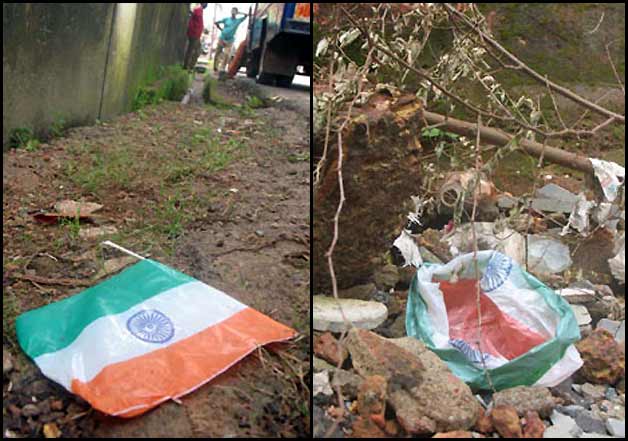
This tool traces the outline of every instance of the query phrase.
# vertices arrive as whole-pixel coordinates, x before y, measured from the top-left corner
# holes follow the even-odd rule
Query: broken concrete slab
[[[568,416],[554,410],[550,417],[553,425],[547,428],[544,434],[544,438],[572,438],[580,436],[583,432],[574,419]]]
[[[573,305],[590,303],[596,300],[595,290],[584,288],[580,288],[569,287],[561,289],[556,292],[562,297],[569,303]]]
[[[572,303],[571,308],[576,318],[578,325],[581,326],[589,325],[592,320],[587,308],[583,305],[573,304]]]
[[[350,326],[345,322],[344,318],[354,326],[363,329],[374,329],[386,320],[388,313],[386,306],[377,302],[352,299],[336,299],[332,297],[324,296],[313,296],[313,326],[315,330],[323,331],[340,332],[347,330]]]
[[[544,198],[536,198],[531,201],[530,207],[537,211],[554,212],[571,213],[576,204],[559,200]]]
[[[615,437],[624,438],[625,436],[625,420],[620,420],[613,418],[609,418],[606,422],[606,426],[609,433]]]
[[[322,395],[329,396],[333,394],[333,390],[331,389],[329,375],[329,371],[323,371],[318,373],[314,373],[313,378],[313,396]]]
[[[625,320],[620,321],[612,320],[606,318],[602,318],[597,324],[596,329],[599,328],[605,329],[615,336],[615,339],[619,342],[625,339]]]
[[[540,188],[536,190],[536,196],[540,198],[545,198],[575,203],[578,199],[577,195],[562,187],[553,183],[549,183]]]

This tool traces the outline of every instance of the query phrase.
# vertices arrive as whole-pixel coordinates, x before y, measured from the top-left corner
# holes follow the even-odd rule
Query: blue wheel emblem
[[[509,276],[513,266],[513,262],[511,258],[498,252],[494,252],[491,257],[479,284],[484,292],[489,292],[498,288],[506,281]]]
[[[151,343],[162,343],[166,342],[172,338],[174,334],[174,327],[172,321],[162,313],[156,310],[145,310],[137,313],[130,317],[127,322],[127,328],[129,332],[139,339]]]

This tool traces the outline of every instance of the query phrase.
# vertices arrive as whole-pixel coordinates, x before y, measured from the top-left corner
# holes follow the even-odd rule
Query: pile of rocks
[[[553,388],[519,386],[493,393],[472,390],[452,373],[444,362],[420,341],[405,335],[405,315],[407,291],[413,273],[388,265],[373,276],[373,282],[340,291],[338,300],[329,297],[314,296],[314,437],[388,437],[411,436],[442,438],[516,437],[523,438],[598,438],[623,436],[625,423],[624,303],[607,286],[581,282],[558,291],[574,309],[583,337],[576,346],[585,364],[572,377]],[[342,397],[342,406],[338,403],[339,392]],[[342,304],[343,318],[337,303]]]

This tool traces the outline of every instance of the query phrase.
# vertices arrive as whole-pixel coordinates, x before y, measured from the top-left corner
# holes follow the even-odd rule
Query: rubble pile
[[[390,251],[397,266],[385,263],[374,269],[370,278],[340,290],[338,301],[332,297],[316,296],[314,303],[314,368],[315,372],[314,417],[315,437],[388,437],[411,436],[442,438],[482,438],[486,437],[521,438],[600,438],[623,437],[625,429],[625,328],[623,183],[612,195],[606,190],[604,203],[587,199],[583,193],[575,194],[556,184],[550,183],[538,189],[531,200],[522,200],[490,190],[499,212],[492,220],[451,226],[451,222],[440,229],[430,229],[420,225],[421,199],[412,198],[417,210],[408,216],[408,223]],[[472,229],[474,227],[479,250],[495,250],[511,259],[558,296],[574,315],[580,335],[575,345],[582,365],[567,379],[549,387],[522,385],[494,390],[474,389],[460,379],[441,357],[420,339],[407,336],[407,306],[411,284],[416,281],[417,267],[424,265],[442,265],[461,255],[473,252]],[[600,256],[585,247],[602,233],[611,255]],[[589,261],[605,259],[592,272],[585,272],[582,252],[588,253]],[[528,207],[515,220],[507,214],[520,205]],[[563,228],[557,225],[556,219],[562,219]],[[411,250],[414,243],[418,252]]]

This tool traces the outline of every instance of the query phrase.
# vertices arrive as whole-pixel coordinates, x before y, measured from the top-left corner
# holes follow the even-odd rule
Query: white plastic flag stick
[[[141,260],[145,260],[145,257],[143,257],[137,254],[118,245],[110,241],[105,241],[100,244],[105,245],[106,245],[117,249],[125,253],[137,258]]]

